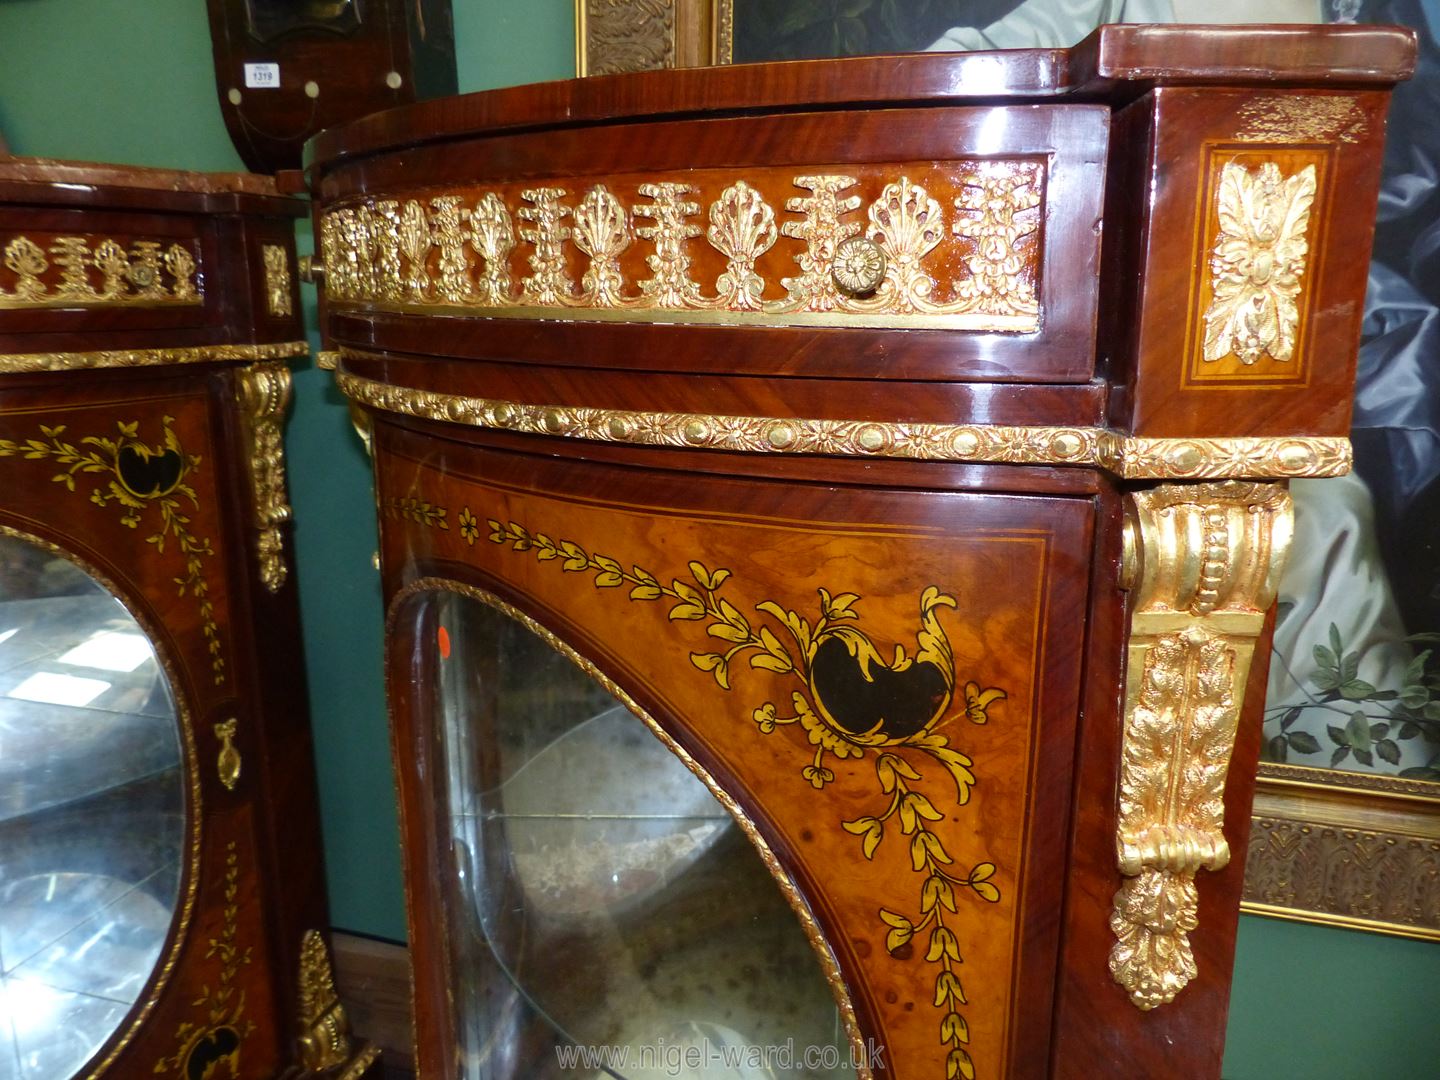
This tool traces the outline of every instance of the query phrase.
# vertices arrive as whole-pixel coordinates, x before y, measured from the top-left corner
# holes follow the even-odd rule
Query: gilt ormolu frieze
[[[1237,151],[1213,147],[1205,157],[1206,181],[1202,205],[1203,266],[1198,272],[1192,319],[1188,380],[1192,383],[1304,382],[1307,376],[1304,325],[1318,270],[1315,257],[1323,208],[1316,204],[1326,166],[1325,154],[1317,151]]]
[[[0,310],[59,307],[199,305],[202,301],[198,257],[190,240],[127,238],[31,232],[27,235],[0,235]]]
[[[747,791],[764,791],[782,838],[839,914],[828,940],[881,991],[915,1003],[894,1029],[879,1033],[904,1075],[1006,1076],[1010,1031],[1008,987],[1018,962],[1013,939],[1025,895],[1027,787],[1037,686],[1036,659],[1046,597],[1043,571],[1049,549],[1044,531],[977,530],[961,542],[924,528],[646,516],[642,508],[604,507],[476,484],[444,489],[408,479],[381,483],[385,533],[423,553],[476,566],[539,605],[603,642],[608,660],[566,633],[560,635],[628,687],[656,700],[740,779],[730,790],[753,810]]]
[[[1039,160],[1008,159],[808,171],[759,169],[746,178],[718,170],[696,170],[660,178],[616,177],[601,183],[539,182],[343,203],[324,215],[320,228],[328,298],[340,304],[524,318],[834,326],[927,327],[1022,333],[1038,331],[1042,315],[1040,271],[1046,166]]]
[[[1196,873],[1226,867],[1231,853],[1224,829],[1224,792],[1251,661],[1287,555],[1293,526],[1291,497],[1281,485],[1226,483],[1163,486],[1131,495],[1126,531],[1126,575],[1135,592],[1127,652],[1126,690],[1116,845],[1123,885],[1116,894],[1110,922],[1116,938],[1109,957],[1110,972],[1140,1009],[1150,1009],[1170,1002],[1198,974],[1189,936],[1199,925]]]

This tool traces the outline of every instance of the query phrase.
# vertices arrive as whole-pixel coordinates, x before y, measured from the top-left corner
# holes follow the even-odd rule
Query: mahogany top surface
[[[874,56],[631,73],[535,84],[428,101],[381,112],[319,134],[306,145],[306,167],[424,142],[510,130],[725,113],[908,104],[917,105],[1063,97],[1082,100],[1128,100],[1156,84],[1214,84],[1281,86],[1387,86],[1409,77],[1415,65],[1415,32],[1401,27],[1340,25],[1194,26],[1106,25],[1072,48]]]
[[[74,203],[97,207],[117,198],[128,205],[151,204],[158,209],[221,211],[228,209],[299,216],[305,212],[304,204],[280,194],[272,177],[240,172],[205,173],[159,168],[0,155],[0,202]]]

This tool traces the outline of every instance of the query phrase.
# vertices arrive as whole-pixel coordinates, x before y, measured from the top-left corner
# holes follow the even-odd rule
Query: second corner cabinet
[[[328,919],[281,434],[290,392],[289,359],[305,355],[295,275],[294,226],[303,204],[278,195],[271,179],[5,157],[0,163],[0,987],[0,1078],[7,1080],[203,1080],[312,1080],[340,1069],[357,1080],[376,1059],[373,1048],[352,1046],[323,940]]]

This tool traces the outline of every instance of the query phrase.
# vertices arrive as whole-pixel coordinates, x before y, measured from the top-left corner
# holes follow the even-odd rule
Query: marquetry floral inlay
[[[151,240],[131,240],[128,248],[115,239],[77,235],[55,236],[41,242],[21,234],[0,244],[0,263],[9,274],[0,273],[0,309],[126,305],[199,304],[202,300],[196,280],[197,260],[190,248],[183,243]]]
[[[696,184],[671,180],[637,182],[622,188],[598,183],[576,190],[550,183],[512,192],[447,193],[423,199],[370,199],[333,207],[320,221],[329,299],[403,307],[459,307],[499,316],[745,322],[814,325],[928,326],[1027,333],[1039,328],[1040,229],[1045,173],[1040,161],[1003,160],[955,163],[954,172],[925,182],[949,191],[948,205],[908,174],[881,185],[838,173],[801,174],[790,180],[804,194],[771,191],[737,178],[707,202]],[[879,281],[862,290],[839,254],[848,241],[863,242]],[[724,257],[724,269],[711,279],[697,270],[707,246]]]
[[[253,945],[242,942],[239,932],[239,914],[242,905],[239,860],[235,841],[226,844],[225,870],[220,924],[213,930],[205,943],[204,958],[215,962],[214,979],[205,981],[195,999],[184,1010],[191,1018],[180,1021],[175,1032],[176,1051],[157,1060],[151,1074],[158,1076],[174,1076],[186,1080],[223,1076],[239,1077],[244,1043],[256,1031],[256,1024],[247,1014],[246,993],[240,979],[242,969],[252,962]]]
[[[1264,356],[1287,362],[1293,358],[1299,322],[1298,302],[1309,250],[1306,234],[1316,193],[1316,169],[1312,164],[1286,178],[1274,162],[1265,162],[1255,172],[1236,161],[1223,166],[1218,193],[1219,228],[1211,256],[1212,300],[1204,316],[1204,361],[1214,362],[1232,354],[1248,367]]]
[[[569,573],[588,575],[594,587],[638,603],[664,605],[669,624],[704,624],[708,645],[689,655],[690,664],[728,692],[734,679],[748,671],[772,697],[753,709],[752,720],[765,737],[793,725],[813,752],[799,774],[818,793],[838,778],[832,765],[848,762],[872,764],[880,797],[872,812],[853,816],[834,794],[829,805],[841,811],[839,826],[859,839],[861,857],[871,861],[888,838],[887,852],[920,876],[917,910],[878,909],[877,931],[883,928],[886,949],[899,961],[922,960],[933,966],[933,1006],[940,1011],[939,1034],[947,1080],[976,1077],[960,969],[963,962],[957,923],[968,902],[1000,903],[1000,872],[992,861],[978,861],[964,869],[953,852],[956,840],[974,842],[974,835],[950,827],[976,784],[975,760],[954,744],[964,733],[955,723],[987,724],[990,708],[1008,697],[1003,689],[956,678],[954,654],[940,616],[958,602],[932,584],[920,594],[914,654],[899,641],[882,650],[862,623],[859,593],[818,590],[818,608],[809,616],[766,598],[745,611],[724,595],[732,571],[690,560],[688,577],[666,578],[604,554],[593,554],[576,542],[488,518],[488,540]],[[467,544],[480,527],[467,505],[458,516]],[[932,766],[942,769],[950,782],[937,790],[919,771]],[[402,506],[415,500],[390,498],[396,512],[422,523]]]
[[[57,470],[50,479],[76,493],[78,479],[87,478],[95,481],[88,498],[92,504],[119,510],[119,523],[128,529],[154,528],[144,539],[158,558],[175,551],[185,570],[173,579],[179,596],[194,601],[210,657],[215,685],[226,682],[226,663],[205,561],[216,554],[209,539],[192,532],[192,511],[200,509],[200,498],[188,479],[201,468],[202,457],[187,452],[171,426],[172,417],[161,417],[162,441],[149,445],[139,435],[139,421],[117,421],[113,435],[70,436],[66,424],[39,425],[39,436],[20,439],[0,438],[0,457],[44,463]]]

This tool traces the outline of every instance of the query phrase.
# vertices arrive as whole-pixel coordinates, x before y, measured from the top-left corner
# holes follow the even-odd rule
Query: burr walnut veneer
[[[597,77],[436,101],[375,115],[316,138],[308,151],[330,362],[374,453],[390,631],[390,690],[404,831],[420,1074],[428,1078],[552,1075],[567,1042],[639,1046],[676,1040],[676,1026],[637,1030],[644,995],[628,995],[621,1020],[594,1021],[595,1000],[629,985],[617,957],[656,946],[635,977],[675,1002],[664,961],[727,941],[735,968],[692,997],[686,1038],[765,1044],[770,1020],[809,1033],[812,1013],[760,1003],[783,976],[745,963],[749,878],[704,875],[699,831],[635,878],[640,842],[526,846],[538,823],[580,838],[597,817],[660,819],[661,768],[608,711],[555,736],[555,710],[627,706],[729,812],[790,904],[833,996],[839,1044],[858,1051],[846,1075],[929,1078],[1218,1076],[1257,748],[1270,608],[1292,528],[1285,479],[1345,472],[1350,398],[1388,90],[1413,64],[1409,32],[1386,28],[1107,27],[1072,50],[871,58]],[[576,889],[600,853],[624,897]],[[593,701],[571,683],[576,668],[605,692]]]
[[[295,278],[293,231],[300,204],[276,194],[272,181],[0,157],[0,583],[3,750],[0,754],[0,968],[5,994],[0,1076],[42,1080],[73,1076],[275,1078],[363,1073],[373,1051],[352,1058],[320,934],[328,925],[280,433],[291,385],[286,360],[305,354]]]

